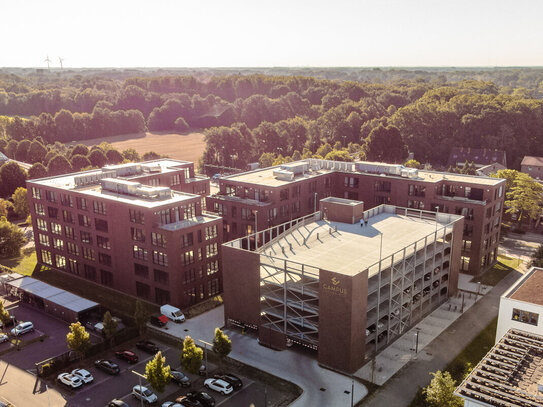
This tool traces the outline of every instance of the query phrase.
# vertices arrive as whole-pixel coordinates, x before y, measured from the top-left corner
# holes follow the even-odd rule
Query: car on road
[[[32,322],[26,321],[28,322],[22,322],[20,323],[11,330],[11,334],[14,336],[18,336],[34,331],[34,327]]]
[[[156,354],[159,350],[158,346],[153,342],[145,340],[141,341],[136,342],[136,347],[148,353],[152,354]]]
[[[120,370],[119,366],[115,363],[109,360],[99,360],[95,361],[95,367],[109,374],[114,375],[119,374]]]
[[[1,334],[0,335],[0,343],[3,343],[8,341],[9,339],[8,335],[3,333]]]
[[[191,385],[191,381],[190,380],[183,372],[172,369],[170,371],[171,381],[179,385],[180,386],[187,387]]]
[[[204,386],[209,389],[213,390],[220,393],[224,395],[229,394],[233,392],[233,387],[227,382],[221,379],[209,378],[204,381]]]
[[[59,382],[74,389],[80,387],[83,383],[79,377],[69,373],[62,373],[57,376],[58,383]]]
[[[189,398],[188,396],[180,396],[176,399],[176,403],[184,407],[203,407],[203,406],[198,400]]]
[[[76,376],[80,378],[81,379],[83,383],[90,383],[93,381],[93,377],[91,373],[88,371],[84,369],[76,369],[72,371],[71,374]]]
[[[158,398],[156,394],[155,394],[150,390],[147,387],[139,385],[137,385],[133,387],[132,392],[133,397],[140,400],[143,400],[145,403],[150,404],[157,402]]]
[[[221,379],[229,383],[233,388],[235,390],[242,388],[243,384],[242,380],[238,377],[232,374],[228,373],[221,375],[216,375],[213,377],[220,379]]]
[[[114,399],[110,401],[106,407],[130,407],[128,404],[123,401],[119,399]]]
[[[121,350],[123,351],[119,351],[115,352],[115,355],[119,358],[124,360],[130,363],[137,363],[139,359],[137,355],[133,352],[128,350]]]
[[[199,402],[202,406],[207,407],[214,407],[215,405],[215,400],[212,396],[205,392],[189,392],[186,397],[191,400]]]

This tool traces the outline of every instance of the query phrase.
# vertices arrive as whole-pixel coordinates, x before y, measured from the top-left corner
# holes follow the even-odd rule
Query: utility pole
[[[255,252],[258,248],[258,210],[256,210],[255,213]]]
[[[354,380],[352,380],[351,397],[351,407],[354,407]]]
[[[207,350],[207,346],[213,347],[213,344],[200,339],[198,341],[204,344],[205,360],[205,367],[206,379],[208,376],[208,367]]]
[[[141,378],[143,378],[147,380],[147,377],[144,375],[140,374],[140,373],[133,370],[131,370],[131,374],[132,373],[138,376],[139,380],[139,385],[140,395],[142,391]],[[140,403],[141,407],[143,407],[143,397],[140,397]]]

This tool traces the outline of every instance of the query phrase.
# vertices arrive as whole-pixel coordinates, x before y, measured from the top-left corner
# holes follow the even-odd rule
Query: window
[[[55,254],[55,259],[56,267],[63,270],[66,269],[66,259],[64,256],[57,254]]]
[[[96,281],[96,271],[95,267],[85,264],[84,267],[84,277],[87,279],[94,281]]]
[[[206,258],[209,258],[217,255],[218,253],[218,248],[217,243],[213,243],[211,244],[206,246]]]
[[[167,266],[168,266],[168,258],[167,254],[159,251],[153,251],[152,253],[153,259],[153,263],[158,265]]]
[[[188,168],[183,168],[184,174],[184,178],[186,179],[190,178],[190,169]]]
[[[79,275],[80,271],[80,266],[78,261],[74,259],[68,259],[67,267],[67,271],[73,274]]]
[[[268,220],[269,222],[273,221],[277,219],[277,208],[273,208],[268,210]]]
[[[46,199],[48,202],[55,203],[56,201],[56,196],[55,191],[46,191]]]
[[[144,222],[144,213],[138,210],[132,209],[130,209],[129,212],[130,221],[134,223],[142,224],[143,226]]]
[[[64,222],[70,223],[74,223],[74,221],[73,217],[72,212],[65,210],[63,210],[63,216]]]
[[[47,222],[45,220],[37,218],[37,226],[38,230],[44,231],[48,231]]]
[[[192,232],[182,236],[181,240],[181,244],[182,248],[188,247],[193,245],[193,234]]]
[[[301,208],[300,207],[300,201],[296,201],[291,204],[291,210],[293,214],[298,213],[299,213]]]
[[[45,212],[44,205],[40,203],[34,203],[34,207],[36,214],[41,216],[45,216]]]
[[[58,208],[50,207],[48,207],[48,214],[49,218],[56,219],[58,219]]]
[[[136,263],[134,263],[134,269],[135,275],[142,277],[148,278],[149,272],[148,268],[147,266]]]
[[[47,250],[41,250],[41,255],[42,263],[50,265],[52,265],[52,259],[51,252]]]
[[[390,196],[375,196],[375,201],[376,205],[385,204],[390,204],[391,200]]]
[[[207,275],[210,275],[215,273],[218,272],[218,261],[216,260],[208,263],[207,264]]]
[[[82,252],[83,256],[85,259],[94,261],[95,259],[95,253],[93,249],[87,247],[83,247]]]
[[[58,235],[61,235],[62,233],[62,227],[61,225],[54,222],[51,222],[51,233]]]
[[[409,184],[408,187],[408,195],[411,196],[425,197],[425,193],[426,187],[424,186],[412,184]]]
[[[80,226],[89,227],[90,227],[90,218],[86,215],[79,214],[78,217],[78,222]]]
[[[217,227],[216,225],[212,225],[205,228],[205,240],[209,240],[214,238],[217,237]]]
[[[113,273],[105,270],[100,270],[101,274],[101,284],[109,286],[113,286]]]
[[[152,243],[154,246],[165,247],[166,245],[166,237],[160,233],[152,232]]]
[[[190,219],[196,216],[196,207],[195,203],[190,203],[185,206],[183,206],[183,218],[186,219]]]
[[[470,251],[471,250],[472,242],[469,240],[463,240],[463,244],[462,249],[466,251]]]
[[[155,288],[155,302],[159,304],[166,304],[170,302],[170,292],[159,288]]]
[[[170,185],[172,186],[179,185],[180,183],[180,174],[175,174],[170,177]]]
[[[309,182],[308,186],[309,188],[309,192],[316,192],[317,182],[316,180]]]
[[[162,225],[178,222],[180,220],[179,215],[179,208],[177,207],[173,207],[175,208],[166,209],[155,212],[155,213],[159,218],[159,223]]]
[[[231,211],[231,216],[232,218],[236,218],[237,216],[237,208],[236,206],[232,206]]]
[[[147,260],[147,249],[141,247],[137,245],[134,245],[133,248],[133,257],[137,259],[143,260]]]
[[[132,240],[140,242],[145,242],[145,231],[144,229],[131,227],[131,232]]]
[[[241,208],[241,219],[245,220],[249,220],[251,221],[255,220],[255,214],[253,210],[251,209],[245,208]]]
[[[289,205],[288,203],[286,204],[281,206],[280,209],[280,215],[281,217],[285,217],[289,215]]]
[[[391,182],[389,181],[376,181],[374,185],[374,190],[378,192],[391,192]]]
[[[154,178],[150,178],[148,181],[148,185],[153,186],[159,186],[160,184],[160,179],[156,177]]]
[[[50,246],[50,239],[48,235],[45,235],[40,233],[39,236],[39,243],[44,246]]]
[[[196,291],[196,290],[194,287],[184,291],[184,294],[188,299],[189,304],[193,304],[197,302]]]
[[[103,253],[99,252],[99,257],[98,255],[99,263],[107,266],[111,266],[112,264],[112,258],[110,255]]]
[[[87,244],[92,244],[92,235],[88,232],[84,231],[80,231],[80,234],[81,242]]]
[[[215,202],[214,203],[214,207],[213,211],[223,216],[227,216],[227,207],[223,204]]]
[[[280,200],[288,200],[289,198],[289,191],[287,187],[286,189],[284,189],[280,190]]]
[[[78,256],[79,254],[79,249],[78,245],[73,242],[67,242],[67,251],[69,254]]]
[[[35,199],[41,199],[41,190],[39,188],[33,187],[32,188],[32,197]]]
[[[106,203],[98,201],[93,201],[93,205],[94,213],[105,215],[107,214],[106,205]]]
[[[423,209],[424,209],[425,206],[423,201],[413,200],[408,200],[408,208]]]
[[[71,195],[63,194],[61,194],[61,204],[64,206],[73,207],[73,199]]]
[[[195,269],[189,269],[191,270],[186,270],[184,273],[184,281],[185,283],[189,283],[195,281],[196,277],[195,273]]]
[[[213,296],[219,293],[220,291],[220,282],[218,278],[208,281],[208,296]]]
[[[111,249],[110,242],[109,238],[101,236],[98,236],[96,237],[97,241],[97,246],[104,249]]]
[[[148,299],[150,295],[150,288],[147,284],[140,282],[136,281],[136,295],[141,298],[146,299]]]
[[[53,247],[58,250],[64,250],[64,242],[62,239],[54,238],[53,241]]]
[[[76,204],[78,209],[83,210],[88,210],[87,201],[85,198],[77,197],[76,200]]]
[[[97,231],[108,232],[108,222],[105,220],[99,219],[95,219],[95,228]]]
[[[292,197],[299,197],[301,193],[301,185],[299,184],[292,187]]]
[[[345,176],[344,181],[344,187],[354,188],[358,188],[359,184],[359,179],[356,177]]]
[[[182,254],[182,259],[183,265],[188,265],[194,263],[194,253],[193,249]]]
[[[154,269],[154,281],[158,283],[167,284],[169,283],[169,275],[167,272],[160,270]]]
[[[64,229],[65,231],[65,235],[66,237],[71,239],[75,239],[74,228],[70,226],[65,225]]]
[[[512,320],[528,324],[537,326],[538,324],[538,319],[539,315],[536,313],[526,311],[517,309],[514,308],[512,314]]]

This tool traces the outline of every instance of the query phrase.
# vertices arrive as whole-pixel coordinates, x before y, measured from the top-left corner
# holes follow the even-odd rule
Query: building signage
[[[346,288],[341,287],[340,281],[335,277],[330,278],[331,284],[323,283],[323,288],[324,290],[336,295],[346,295],[347,292]]]

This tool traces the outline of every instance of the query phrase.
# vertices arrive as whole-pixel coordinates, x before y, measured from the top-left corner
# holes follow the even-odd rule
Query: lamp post
[[[481,291],[481,283],[479,280],[478,284],[478,288],[476,298],[476,303],[477,301]]]
[[[201,339],[198,340],[198,341],[204,344],[205,363],[205,369],[206,379],[208,376],[208,367],[207,350],[207,346],[213,346],[213,344],[205,341]]]
[[[314,213],[316,212],[317,204],[317,195],[318,195],[316,191],[314,194]]]
[[[352,380],[351,393],[351,407],[354,407],[354,380]]]
[[[138,376],[139,382],[139,389],[141,394],[142,387],[141,382],[141,378],[143,378],[147,380],[147,377],[144,375],[140,374],[140,373],[133,370],[131,370],[131,374],[132,373]],[[143,397],[140,397],[140,403],[141,407],[143,407]]]
[[[255,210],[255,250],[258,249],[258,210]]]

